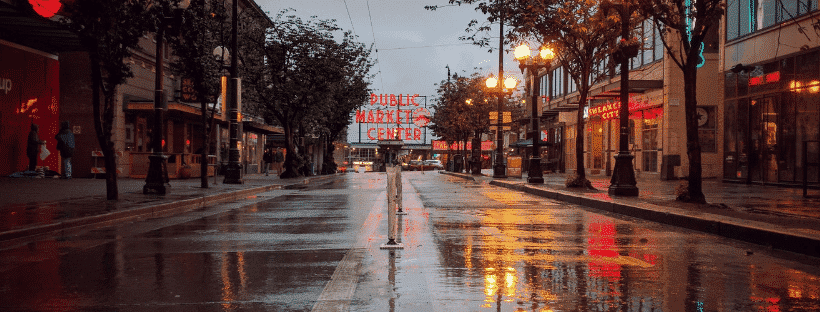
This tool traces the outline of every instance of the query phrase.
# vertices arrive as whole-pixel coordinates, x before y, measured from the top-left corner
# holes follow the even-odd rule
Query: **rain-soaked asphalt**
[[[437,173],[404,172],[404,215],[399,219],[402,250],[383,250],[378,247],[387,241],[384,173],[346,174],[331,181],[303,188],[271,191],[237,202],[208,207],[182,215],[95,229],[86,232],[49,238],[0,250],[0,311],[530,311],[820,311],[820,270],[817,259],[772,252],[766,248],[681,229],[594,211]]]

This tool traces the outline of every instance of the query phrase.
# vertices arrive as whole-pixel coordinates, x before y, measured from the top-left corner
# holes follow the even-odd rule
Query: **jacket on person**
[[[54,137],[57,141],[57,148],[60,152],[61,157],[65,158],[69,158],[73,156],[75,145],[74,135],[71,131],[67,122],[61,123],[61,129],[59,133]]]

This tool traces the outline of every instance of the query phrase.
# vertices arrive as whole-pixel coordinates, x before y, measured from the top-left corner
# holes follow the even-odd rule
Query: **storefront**
[[[803,54],[749,67],[743,70],[725,72],[725,97],[724,166],[723,179],[732,181],[787,184],[802,183],[805,169],[808,173],[806,177],[809,182],[818,183],[818,166],[806,166],[806,163],[818,162],[820,155],[820,88],[820,53],[815,50]]]
[[[45,141],[50,155],[44,159],[38,158],[38,166],[46,166],[51,170],[59,172],[59,155],[54,137],[59,130],[60,116],[60,107],[59,62],[57,56],[10,42],[0,40],[0,87],[0,135],[2,141],[0,152],[0,176],[26,170],[28,163],[26,152],[27,139],[32,124],[39,125],[39,139]]]
[[[663,145],[661,131],[664,126],[664,112],[663,105],[656,91],[656,95],[634,95],[630,97],[629,108],[629,150],[635,157],[635,172],[659,172],[659,161],[662,156],[661,149]],[[604,173],[610,176],[615,162],[614,156],[619,152],[619,115],[620,103],[615,100],[595,100],[588,110],[585,141],[586,147],[585,167],[593,174]]]

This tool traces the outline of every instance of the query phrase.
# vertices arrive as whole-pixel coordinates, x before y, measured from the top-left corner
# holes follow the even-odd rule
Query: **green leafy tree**
[[[299,137],[304,138],[308,135],[318,136],[322,134],[322,127],[331,130],[325,116],[342,113],[347,119],[352,109],[338,110],[336,105],[340,105],[336,97],[345,98],[341,105],[363,104],[367,93],[366,84],[353,80],[345,81],[352,76],[362,76],[372,65],[368,58],[370,49],[357,42],[349,32],[345,32],[338,41],[333,35],[342,30],[331,20],[303,20],[294,16],[283,16],[288,11],[282,11],[275,20],[275,26],[267,30],[265,37],[245,38],[252,51],[264,59],[263,64],[246,64],[246,87],[249,95],[260,105],[254,109],[268,120],[276,120],[283,128],[288,152],[284,164],[283,178],[297,177],[305,174],[306,156],[302,154],[304,150]],[[348,94],[349,99],[339,93],[348,87],[358,88],[355,92]]]
[[[553,62],[562,65],[578,87],[579,103],[577,114],[575,150],[576,162],[576,177],[568,182],[567,186],[593,188],[586,176],[584,162],[584,122],[583,113],[591,86],[605,75],[593,75],[595,66],[609,59],[612,52],[611,47],[619,35],[616,18],[600,10],[599,2],[594,0],[545,1],[515,0],[498,1],[484,0],[450,0],[450,4],[467,5],[475,5],[477,10],[489,15],[486,23],[480,23],[476,20],[471,21],[467,30],[469,34],[460,38],[482,46],[490,47],[492,37],[489,32],[493,24],[503,19],[509,30],[504,36],[511,42],[522,42],[533,41],[543,44],[548,44],[556,53],[557,59]]]
[[[168,39],[177,57],[172,64],[172,70],[185,79],[189,80],[195,96],[191,99],[200,103],[203,148],[200,152],[201,161],[200,172],[200,182],[202,188],[208,188],[207,162],[214,126],[217,98],[221,89],[221,73],[223,69],[223,55],[215,56],[214,52],[217,47],[226,47],[230,41],[230,23],[229,10],[215,1],[203,0],[193,0],[188,8],[183,11],[183,19],[179,34]],[[209,102],[214,104],[209,108]]]
[[[687,154],[689,161],[687,190],[676,198],[681,201],[699,203],[706,203],[705,196],[702,191],[702,172],[701,149],[699,138],[697,117],[697,80],[698,66],[703,63],[704,40],[719,27],[720,18],[725,9],[723,0],[693,0],[681,1],[659,0],[635,1],[641,11],[648,16],[652,17],[656,24],[664,33],[661,38],[668,56],[683,71],[684,95],[684,106],[687,142]]]
[[[117,171],[117,163],[112,136],[114,121],[114,115],[117,109],[116,100],[117,87],[134,75],[125,61],[138,46],[139,40],[144,34],[155,27],[154,22],[158,20],[156,13],[160,10],[169,8],[173,1],[147,1],[127,0],[121,1],[99,0],[76,0],[65,3],[63,10],[67,17],[60,22],[76,34],[89,57],[92,82],[92,104],[95,133],[104,156],[106,175],[106,196],[108,200],[118,200]]]
[[[490,124],[489,119],[489,113],[494,110],[494,98],[486,90],[484,86],[484,77],[477,73],[475,73],[468,77],[455,74],[450,82],[443,81],[437,90],[438,98],[434,113],[431,119],[430,129],[438,136],[448,143],[448,147],[455,142],[463,142],[465,150],[467,141],[471,138],[480,138],[481,134],[488,132]],[[477,146],[473,146],[474,151]]]

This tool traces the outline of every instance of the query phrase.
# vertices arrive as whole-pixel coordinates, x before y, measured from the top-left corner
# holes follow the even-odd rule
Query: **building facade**
[[[726,16],[723,21],[721,36],[724,47],[720,55],[720,73],[724,89],[723,98],[725,108],[723,174],[724,180],[752,183],[799,184],[805,179],[811,183],[817,183],[820,157],[820,51],[818,27],[820,27],[817,1],[795,0],[740,0],[727,3]]]
[[[635,31],[643,43],[642,50],[629,62],[629,149],[634,158],[633,166],[637,176],[653,179],[674,179],[688,176],[688,167],[684,115],[684,88],[682,71],[667,55],[660,38],[661,34],[649,19],[637,24]],[[587,103],[583,104],[584,134],[576,131],[579,95],[577,85],[560,64],[541,74],[542,114],[542,132],[547,132],[547,158],[556,164],[558,172],[573,172],[577,169],[575,140],[578,135],[584,135],[584,165],[589,175],[611,175],[619,148],[620,67],[609,59],[598,64],[591,80],[595,81],[590,90]],[[702,150],[703,177],[709,178],[722,176],[722,110],[719,68],[719,45],[716,26],[714,32],[705,42],[704,57],[705,61],[698,71],[697,97],[699,120],[699,133]]]
[[[72,35],[52,21],[35,13],[26,1],[2,0],[0,4],[0,52],[0,84],[11,88],[0,88],[0,102],[2,106],[3,143],[4,151],[0,174],[5,175],[22,170],[27,160],[23,149],[30,123],[40,124],[40,137],[52,153],[39,163],[59,172],[59,158],[54,137],[62,120],[70,121],[76,140],[75,154],[72,158],[74,177],[92,177],[104,172],[103,160],[93,123],[91,79],[88,56]],[[215,174],[219,167],[227,161],[228,129],[224,95],[216,100],[216,128],[208,159],[200,159],[199,151],[204,147],[199,102],[186,97],[183,91],[185,78],[172,73],[169,66],[174,57],[169,44],[165,44],[163,53],[165,70],[163,84],[168,104],[164,124],[163,153],[168,156],[168,171],[171,178],[197,177],[200,173],[199,166],[209,166],[209,175]],[[138,47],[126,61],[135,75],[118,88],[115,101],[113,137],[120,175],[135,178],[143,178],[147,175],[154,115],[154,83],[156,75],[156,40],[154,34],[147,34],[140,38]],[[259,172],[267,136],[281,131],[243,113],[240,125],[240,157],[245,173]],[[239,10],[252,13],[264,24],[273,24],[255,2],[249,0],[239,2]]]

